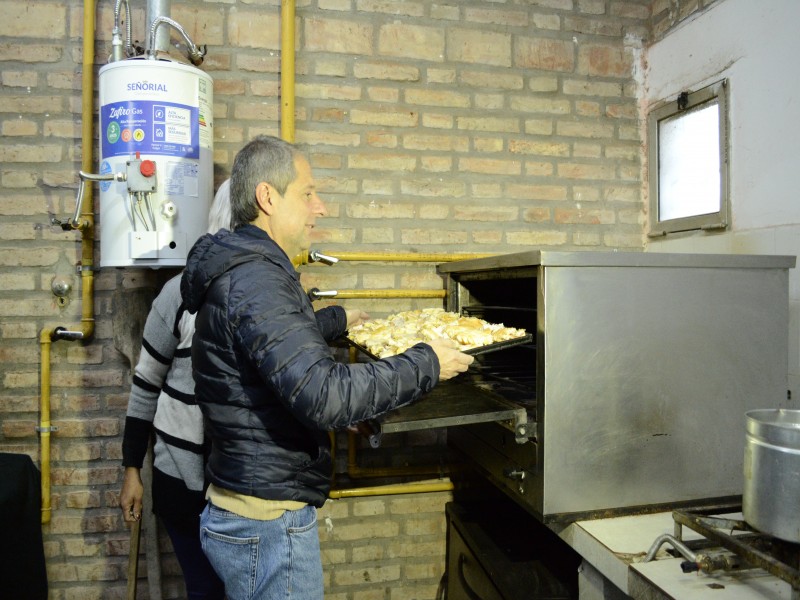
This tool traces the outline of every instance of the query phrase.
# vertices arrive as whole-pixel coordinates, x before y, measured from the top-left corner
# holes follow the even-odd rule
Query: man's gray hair
[[[273,136],[259,135],[245,145],[235,156],[230,176],[230,196],[232,215],[231,224],[233,229],[252,222],[257,218],[259,210],[256,198],[256,189],[260,182],[269,183],[283,196],[288,186],[297,176],[294,161],[299,152],[292,144]]]

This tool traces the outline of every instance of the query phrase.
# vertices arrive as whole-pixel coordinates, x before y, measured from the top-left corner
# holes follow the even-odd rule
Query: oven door
[[[501,496],[494,499],[491,495],[477,504],[451,502],[446,505],[447,529],[447,600],[567,600],[577,598],[577,568],[581,558],[566,543],[509,500]]]
[[[536,430],[535,423],[530,423],[528,412],[525,407],[509,400],[489,386],[482,385],[474,380],[475,373],[468,373],[439,384],[428,394],[418,402],[391,412],[381,418],[378,424],[381,433],[393,433],[492,422],[500,423],[509,429],[519,443],[524,443]]]
[[[451,521],[447,541],[449,554],[448,559],[447,600],[504,600],[499,591],[492,582],[489,574],[480,563],[468,545],[459,529],[459,523]]]

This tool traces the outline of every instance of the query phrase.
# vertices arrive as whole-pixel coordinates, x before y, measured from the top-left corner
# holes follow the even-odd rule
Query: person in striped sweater
[[[189,600],[221,600],[225,597],[223,584],[210,565],[201,548],[199,536],[199,516],[206,504],[204,466],[209,447],[203,429],[203,417],[195,399],[191,360],[191,345],[194,332],[195,315],[186,311],[181,299],[179,274],[168,281],[154,300],[145,325],[139,361],[136,366],[129,398],[122,446],[124,477],[119,503],[125,522],[139,521],[142,513],[143,486],[140,473],[151,435],[155,434],[152,492],[153,511],[160,519],[169,535],[182,570]],[[229,195],[229,180],[225,180],[215,197],[209,215],[209,233],[230,228],[231,214]]]

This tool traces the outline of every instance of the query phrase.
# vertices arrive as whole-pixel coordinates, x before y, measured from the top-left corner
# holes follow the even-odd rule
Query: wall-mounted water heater
[[[190,246],[207,230],[208,214],[213,194],[213,85],[211,77],[193,66],[168,60],[130,58],[108,64],[99,70],[100,158],[100,175],[120,174],[100,182],[99,206],[100,226],[100,267],[184,267]]]

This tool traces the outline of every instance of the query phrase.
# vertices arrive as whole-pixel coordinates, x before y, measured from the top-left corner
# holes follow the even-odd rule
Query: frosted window
[[[728,178],[729,174],[728,121],[728,81],[724,80],[696,91],[680,93],[677,98],[662,102],[648,114],[649,178],[650,202],[650,237],[664,236],[670,233],[697,230],[709,231],[727,228],[729,219]]]
[[[661,220],[716,213],[720,208],[719,108],[718,103],[659,122],[659,216]]]

